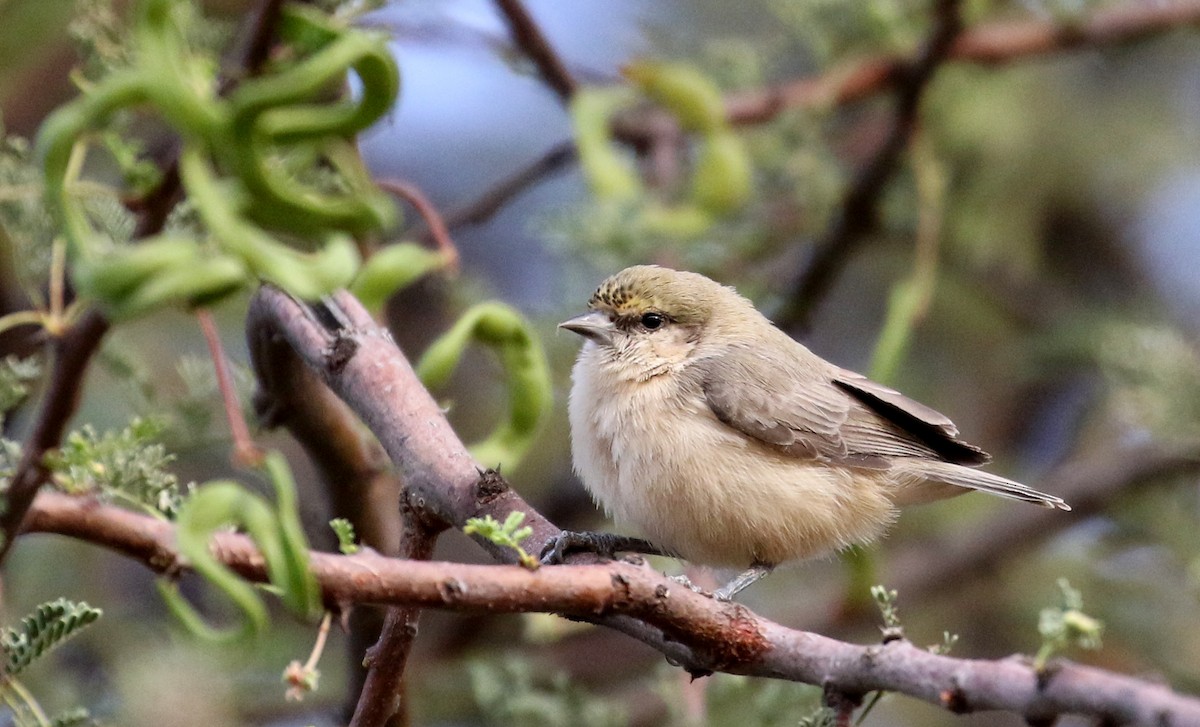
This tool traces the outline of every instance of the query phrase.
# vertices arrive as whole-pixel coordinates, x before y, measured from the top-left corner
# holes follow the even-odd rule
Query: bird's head
[[[559,326],[590,339],[614,363],[627,367],[630,375],[645,378],[674,369],[693,357],[707,334],[749,314],[760,318],[749,302],[732,289],[721,285],[699,274],[655,266],[634,266],[621,271],[604,281],[589,299],[589,312],[563,322]]]

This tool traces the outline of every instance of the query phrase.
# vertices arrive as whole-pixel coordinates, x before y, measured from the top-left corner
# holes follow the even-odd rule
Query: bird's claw
[[[540,562],[545,565],[554,565],[566,562],[566,557],[572,552],[588,552],[609,560],[614,559],[618,552],[640,553],[655,555],[669,555],[664,550],[644,540],[610,533],[568,531],[564,530],[545,545],[540,554]]]

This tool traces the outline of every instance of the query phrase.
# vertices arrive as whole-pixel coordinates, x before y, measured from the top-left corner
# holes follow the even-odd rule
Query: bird
[[[874,541],[895,521],[899,508],[977,491],[1060,510],[1071,509],[1062,499],[979,469],[990,455],[961,439],[950,418],[894,390],[825,360],[783,332],[735,290],[700,274],[651,265],[636,265],[606,278],[589,298],[587,311],[558,325],[585,338],[573,370],[568,407],[573,468],[597,504],[621,527],[637,530],[645,539],[602,533],[564,533],[545,548],[544,562],[560,562],[571,549],[592,549],[610,554],[628,550],[677,556],[695,564],[742,570],[713,595],[727,601],[784,562],[802,560]]]

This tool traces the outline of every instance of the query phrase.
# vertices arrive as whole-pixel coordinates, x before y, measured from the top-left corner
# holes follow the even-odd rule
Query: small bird
[[[821,358],[777,328],[738,292],[699,274],[654,266],[633,266],[605,279],[590,299],[588,312],[559,324],[586,339],[573,370],[569,409],[574,469],[591,495],[619,525],[635,527],[650,540],[598,534],[566,533],[547,550],[547,561],[561,560],[565,551],[582,546],[670,554],[694,563],[748,569],[713,595],[727,600],[783,562],[811,557],[875,539],[896,519],[898,507],[934,501],[974,490],[1068,511],[1062,499],[974,468],[990,459],[985,452],[959,439],[956,426],[945,416],[893,390]]]

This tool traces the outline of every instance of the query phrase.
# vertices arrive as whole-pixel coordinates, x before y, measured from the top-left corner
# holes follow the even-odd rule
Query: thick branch
[[[351,556],[313,553],[311,567],[329,602],[368,602],[485,613],[540,611],[590,619],[621,615],[653,625],[677,644],[711,656],[713,667],[735,673],[802,681],[851,695],[882,689],[907,694],[956,712],[1006,710],[1036,720],[1063,714],[1086,714],[1114,724],[1200,724],[1200,700],[1176,694],[1166,687],[1068,662],[1057,663],[1040,675],[1018,657],[996,661],[962,659],[932,654],[905,641],[859,646],[788,628],[757,616],[738,604],[720,603],[672,582],[649,567],[620,562],[596,565],[544,567],[532,572],[516,566],[486,566],[390,559],[368,551]],[[33,506],[27,530],[58,533],[103,545],[141,560],[161,573],[181,566],[169,523],[88,500],[43,492]],[[247,537],[224,532],[214,536],[214,550],[222,560],[250,579],[263,580],[266,572],[261,558]]]

